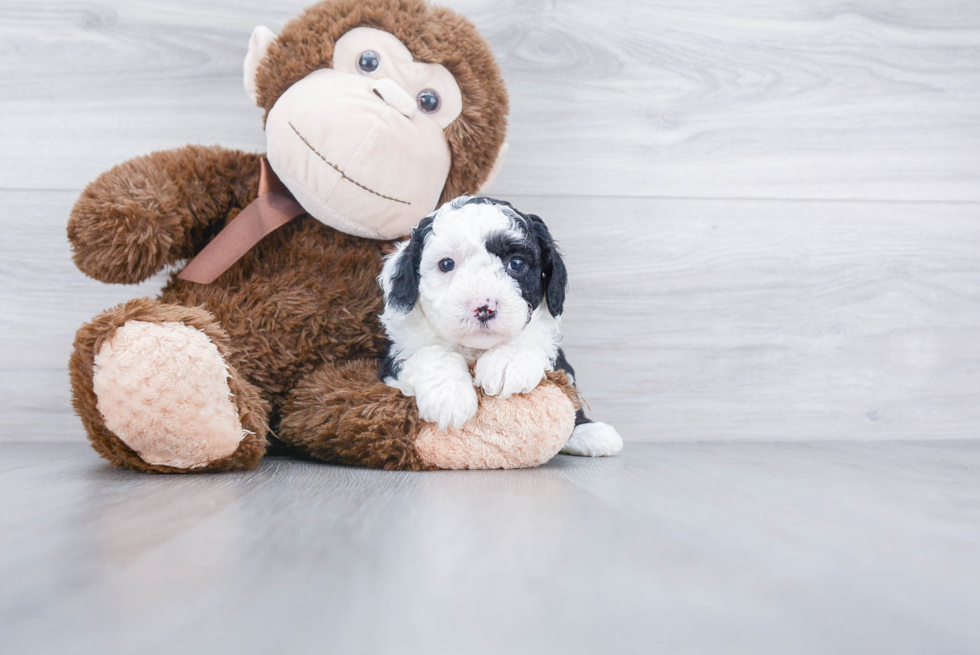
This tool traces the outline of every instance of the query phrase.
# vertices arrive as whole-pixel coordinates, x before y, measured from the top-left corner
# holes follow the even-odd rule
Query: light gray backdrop
[[[443,2],[471,17],[494,47],[511,91],[510,156],[491,193],[546,219],[568,256],[572,282],[565,322],[567,350],[594,415],[617,424],[627,440],[968,438],[978,436],[980,411],[980,4],[970,0],[647,1],[463,0]],[[217,0],[52,2],[3,0],[0,4],[0,408],[6,427],[1,440],[82,440],[83,432],[70,410],[66,365],[75,328],[101,310],[131,297],[155,293],[161,277],[137,287],[109,287],[86,278],[72,265],[63,226],[83,185],[114,164],[149,151],[197,142],[263,151],[261,116],[242,89],[241,66],[251,29],[259,22],[277,30],[308,1]]]

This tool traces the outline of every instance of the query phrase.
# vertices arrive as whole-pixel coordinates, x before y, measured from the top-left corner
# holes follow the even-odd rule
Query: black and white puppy
[[[575,375],[559,346],[561,339],[560,321],[567,283],[566,267],[544,222],[538,216],[522,214],[506,202],[488,198],[461,196],[425,218],[387,260],[379,278],[386,304],[381,320],[390,338],[379,371],[382,381],[415,398],[421,418],[444,427],[460,427],[477,412],[476,385],[487,394],[503,397],[530,392],[540,383],[546,371],[557,368]],[[622,447],[622,439],[611,426],[590,421],[581,410],[577,414],[575,432],[562,452],[591,456],[616,454]]]

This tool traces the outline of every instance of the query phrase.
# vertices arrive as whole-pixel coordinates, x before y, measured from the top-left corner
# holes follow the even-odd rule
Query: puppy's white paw
[[[573,434],[561,451],[563,454],[592,457],[602,457],[616,455],[622,450],[623,446],[622,438],[613,427],[604,423],[594,422],[580,424],[574,428]]]
[[[506,398],[516,394],[528,393],[538,386],[545,375],[546,360],[539,353],[507,348],[492,349],[478,359],[474,372],[474,382],[488,395]]]
[[[420,417],[429,422],[438,424],[441,429],[452,428],[460,428],[476,414],[478,407],[478,401],[475,389],[472,385],[468,385],[446,393],[416,393],[416,400]]]
[[[449,377],[434,381],[435,384],[417,384],[415,396],[419,414],[422,419],[437,424],[441,429],[461,427],[476,414],[478,407],[478,398],[468,372],[464,379],[461,375],[457,380]]]
[[[388,383],[398,387],[407,395],[415,395],[419,415],[423,420],[438,424],[440,428],[458,428],[475,415],[478,407],[478,399],[466,361],[461,354],[435,345],[421,350],[405,361],[399,378]]]

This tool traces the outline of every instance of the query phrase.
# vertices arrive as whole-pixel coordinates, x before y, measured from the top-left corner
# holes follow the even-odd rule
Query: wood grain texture
[[[617,425],[629,441],[744,439],[927,439],[976,438],[980,427],[980,226],[973,205],[781,201],[673,200],[508,196],[518,208],[543,216],[565,253],[572,281],[564,318],[564,346],[594,416]],[[62,221],[73,199],[73,193],[0,192],[0,202],[23,222],[0,247],[4,294],[0,299],[1,360],[0,410],[11,430],[3,438],[23,440],[81,439],[82,432],[68,405],[66,363],[75,329],[99,311],[132,297],[155,294],[163,281],[160,277],[137,287],[108,286],[83,277],[71,264]]]
[[[569,255],[574,286],[566,318],[566,345],[594,414],[616,424],[630,440],[974,438],[980,431],[980,239],[980,112],[980,5],[962,0],[921,3],[827,0],[806,3],[646,2],[460,0],[446,3],[471,17],[494,46],[512,94],[509,161],[491,191],[545,217]],[[81,430],[69,407],[65,363],[75,329],[94,314],[128,298],[156,293],[161,277],[135,288],[106,286],[83,278],[71,264],[63,227],[82,186],[115,163],[148,151],[196,142],[263,150],[260,111],[248,104],[241,85],[241,63],[251,28],[260,22],[278,29],[308,2],[211,1],[0,1],[0,307],[0,413],[7,427],[0,440],[81,440]]]
[[[980,445],[974,443],[632,444],[619,459],[593,460],[560,456],[544,467],[530,471],[405,473],[361,470],[270,458],[255,472],[209,476],[149,476],[111,469],[83,446],[63,443],[63,452],[37,452],[39,444],[0,444],[0,495],[6,503],[0,519],[0,611],[5,653],[310,653],[814,653],[971,653],[979,643]]]
[[[969,0],[945,0],[940,3],[822,0],[800,4],[720,2],[716,0],[611,3],[600,0],[461,0],[445,3],[471,17],[495,47],[512,95],[511,152],[497,187],[499,193],[683,197],[980,200],[980,5]],[[5,188],[80,188],[108,166],[148,151],[193,142],[261,150],[264,146],[258,109],[250,107],[242,88],[241,67],[251,28],[262,22],[277,30],[310,0],[278,2],[204,0],[63,2],[4,0],[0,10],[0,184]]]
[[[565,346],[585,395],[597,416],[615,421],[629,438],[638,440],[975,438],[980,432],[980,226],[974,206],[821,202],[522,198],[520,203],[546,217],[568,255],[572,287],[564,321]]]

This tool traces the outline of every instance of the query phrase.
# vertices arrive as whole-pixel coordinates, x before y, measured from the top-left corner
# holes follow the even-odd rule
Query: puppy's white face
[[[419,224],[410,242],[402,244],[386,263],[381,278],[387,308],[382,319],[396,345],[415,330],[399,330],[410,312],[419,312],[441,340],[468,348],[486,350],[512,339],[525,328],[533,312],[547,300],[553,315],[560,315],[565,283],[565,271],[546,227],[537,217],[521,214],[505,203],[489,199],[463,197],[450,202]]]
[[[422,311],[442,338],[469,348],[488,349],[514,337],[523,329],[529,318],[529,308],[513,272],[530,273],[527,260],[516,255],[504,258],[487,250],[488,240],[503,239],[520,242],[528,237],[516,228],[509,217],[493,205],[465,205],[456,211],[442,212],[435,217],[432,232],[424,247],[420,264],[419,303]],[[508,273],[508,267],[522,269]]]

